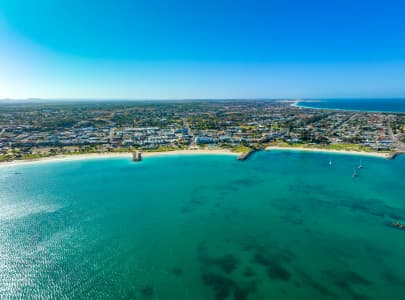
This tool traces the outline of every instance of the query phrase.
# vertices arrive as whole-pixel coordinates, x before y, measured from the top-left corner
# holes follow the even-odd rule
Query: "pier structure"
[[[241,153],[238,157],[237,159],[240,161],[242,161],[247,160],[250,156],[252,154],[258,150],[256,149],[250,149],[249,151]]]
[[[136,151],[132,153],[132,159],[134,162],[138,162],[142,160],[142,155],[141,151]]]
[[[397,151],[393,153],[387,158],[391,160],[396,158],[398,156],[405,153],[405,151]]]

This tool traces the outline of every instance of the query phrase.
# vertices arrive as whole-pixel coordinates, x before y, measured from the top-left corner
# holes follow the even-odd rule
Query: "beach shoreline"
[[[121,153],[113,152],[103,152],[105,153],[69,154],[64,154],[40,158],[8,161],[4,162],[0,162],[0,167],[10,167],[14,166],[35,164],[52,162],[73,161],[96,159],[111,158],[125,158],[132,159],[132,152],[119,152]],[[215,149],[211,150],[207,149],[197,149],[195,150],[179,150],[156,152],[142,152],[142,158],[162,156],[189,155],[231,155],[237,157],[240,153],[235,152],[225,149]]]
[[[310,106],[306,106],[305,104],[301,104],[299,103],[312,102],[324,102],[326,101],[316,100],[310,100],[312,101],[306,100],[298,100],[289,105],[292,107],[307,109],[318,110],[343,112],[364,113],[368,113],[393,114],[401,114],[404,112],[400,111],[392,111],[386,110],[380,111],[382,110],[369,109],[339,108],[316,107]]]
[[[0,162],[0,168],[4,167],[8,167],[53,162],[74,161],[96,159],[125,158],[132,159],[132,152],[119,152],[121,153],[113,152],[106,152],[104,153],[72,154],[64,154],[53,156],[40,158],[30,159],[16,160],[4,162]],[[339,150],[316,148],[295,147],[275,146],[267,146],[264,150],[269,151],[273,150],[288,151],[293,151],[326,153],[368,156],[389,159],[391,154],[389,153],[370,152],[350,150]],[[215,149],[211,150],[207,149],[199,149],[193,150],[187,149],[189,150],[179,150],[156,152],[142,152],[142,158],[156,157],[161,156],[192,155],[228,155],[238,157],[241,153],[236,152],[226,149]]]
[[[390,153],[370,152],[363,151],[347,150],[340,150],[328,149],[316,148],[294,147],[273,146],[269,146],[264,149],[267,151],[275,150],[286,151],[294,151],[309,152],[328,153],[339,154],[356,155],[369,156],[381,158],[389,159],[391,155]]]

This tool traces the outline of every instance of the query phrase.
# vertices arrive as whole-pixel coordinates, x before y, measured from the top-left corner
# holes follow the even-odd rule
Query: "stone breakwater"
[[[239,155],[238,160],[243,161],[248,159],[253,153],[257,151],[257,149],[250,149],[250,150]]]

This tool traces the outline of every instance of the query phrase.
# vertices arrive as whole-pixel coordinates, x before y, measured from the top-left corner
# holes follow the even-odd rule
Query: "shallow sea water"
[[[368,300],[401,299],[405,293],[405,232],[389,226],[392,221],[405,221],[405,156],[390,161],[378,158],[333,154],[273,151],[257,153],[242,163],[231,156],[184,156],[152,157],[135,164],[128,159],[108,159],[26,165],[0,169],[0,299],[321,299],[341,299]],[[361,158],[364,168],[358,170],[359,178],[352,178],[353,169]]]

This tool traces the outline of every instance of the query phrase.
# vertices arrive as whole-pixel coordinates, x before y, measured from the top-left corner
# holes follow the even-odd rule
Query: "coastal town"
[[[142,151],[147,152],[169,151],[187,149],[228,149],[235,152],[245,152],[251,149],[262,149],[270,146],[318,148],[322,149],[390,153],[405,151],[405,113],[389,113],[342,111],[313,109],[297,106],[294,100],[266,100],[170,101],[105,101],[95,102],[77,101],[73,102],[61,101],[2,102],[0,106],[0,161],[41,158],[61,154],[68,154]]]

